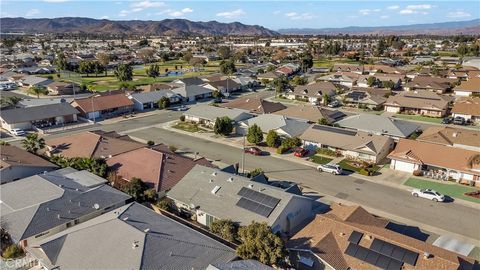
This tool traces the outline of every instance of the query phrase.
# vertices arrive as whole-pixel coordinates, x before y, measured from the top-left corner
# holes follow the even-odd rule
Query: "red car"
[[[254,155],[258,156],[262,155],[262,153],[261,149],[260,149],[256,147],[249,147],[244,149],[245,153],[253,154]]]
[[[296,148],[294,152],[294,156],[299,157],[303,157],[307,155],[308,154],[308,150],[301,147],[297,147],[299,148]]]

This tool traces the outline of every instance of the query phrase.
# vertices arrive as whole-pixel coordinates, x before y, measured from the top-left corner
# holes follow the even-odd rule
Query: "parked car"
[[[308,150],[304,148],[300,147],[297,147],[294,151],[294,156],[299,157],[303,157],[307,155],[308,154]]]
[[[244,151],[246,153],[252,154],[258,156],[262,155],[262,150],[256,147],[247,147],[249,148],[245,148]]]
[[[465,125],[465,119],[462,117],[457,116],[457,118],[456,116],[453,120],[453,124],[456,125]]]
[[[333,164],[328,163],[330,164],[322,164],[318,166],[317,165],[317,170],[321,172],[325,172],[334,174],[335,175],[341,175],[343,171],[341,167],[337,164],[331,163]]]
[[[12,135],[17,136],[23,136],[27,133],[24,130],[16,128],[12,129],[11,128],[10,132]]]
[[[441,123],[444,124],[451,124],[453,122],[453,118],[451,117],[447,117],[443,118]]]
[[[331,108],[335,108],[340,106],[341,105],[339,101],[337,100],[333,100],[335,101],[330,102],[327,106]]]
[[[418,197],[425,198],[431,200],[435,202],[443,202],[445,199],[444,195],[441,194],[434,190],[430,189],[414,189],[413,191],[412,189],[412,194],[414,197]]]

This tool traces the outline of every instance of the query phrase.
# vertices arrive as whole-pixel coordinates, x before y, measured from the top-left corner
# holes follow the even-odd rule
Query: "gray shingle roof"
[[[138,102],[143,104],[146,103],[151,102],[155,102],[159,101],[162,97],[166,97],[169,98],[175,95],[179,95],[169,90],[159,90],[161,91],[156,91],[141,93],[137,93],[131,94],[132,98]]]
[[[281,115],[271,114],[264,114],[247,120],[245,123],[250,127],[255,124],[261,128],[264,133],[266,133],[271,130],[280,130],[287,134],[287,135],[292,137],[297,136],[303,133],[303,132],[311,125],[303,121],[294,120]]]
[[[39,120],[61,116],[65,116],[70,115],[77,114],[80,112],[68,103],[57,103],[55,104],[51,104],[39,106],[23,108],[19,108],[7,110],[2,110],[0,113],[0,117],[6,122],[10,124],[15,123],[19,123]]]
[[[36,257],[42,259],[49,269],[56,267],[63,269],[173,269],[186,270],[207,268],[209,264],[225,264],[236,257],[234,250],[204,235],[136,203],[131,203],[47,238],[40,242],[40,248],[30,246],[29,251]]]
[[[337,122],[339,126],[372,133],[380,135],[387,135],[402,138],[408,137],[411,134],[420,128],[420,126],[410,122],[398,120],[382,116],[370,114],[361,114],[359,115],[354,115],[341,120]]]
[[[231,262],[220,265],[209,265],[209,267],[205,270],[271,270],[275,269],[271,267],[254,260],[239,260]]]
[[[199,106],[194,106],[184,113],[184,115],[190,115],[188,116],[198,117],[202,119],[206,119],[211,121],[215,121],[217,117],[222,117],[226,116],[236,122],[245,120],[254,116],[247,111],[238,109],[230,109],[221,107],[217,107],[208,105],[197,105]]]
[[[86,215],[97,211],[94,206],[98,205],[99,209],[103,209],[110,206],[123,203],[131,197],[107,185],[103,185],[91,188],[82,185],[70,178],[53,173],[47,173],[29,177],[2,185],[1,194],[2,201],[0,203],[2,211],[0,217],[5,222],[7,230],[16,241],[19,241],[38,234]]]
[[[193,97],[193,96],[205,94],[213,92],[214,91],[210,89],[202,86],[196,85],[185,85],[187,86],[183,86],[176,88],[172,89],[173,92],[178,94],[186,98],[187,97]]]

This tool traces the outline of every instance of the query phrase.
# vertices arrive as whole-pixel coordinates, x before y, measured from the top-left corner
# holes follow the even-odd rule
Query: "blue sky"
[[[71,16],[80,17],[103,18],[113,20],[160,20],[168,18],[184,18],[196,21],[205,21],[214,20],[222,22],[230,22],[237,21],[247,24],[258,24],[274,30],[282,28],[314,28],[356,26],[382,26],[468,20],[480,18],[480,1],[475,0],[459,1],[344,1],[237,1],[165,1],[143,0],[134,1],[56,0],[38,0],[34,1],[12,0],[1,0],[1,17],[49,18]]]

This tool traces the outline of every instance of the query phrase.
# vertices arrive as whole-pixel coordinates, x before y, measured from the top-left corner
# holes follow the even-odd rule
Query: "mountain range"
[[[258,25],[246,25],[239,22],[227,23],[221,23],[216,21],[198,22],[182,19],[167,19],[159,21],[149,21],[133,20],[117,21],[76,17],[30,19],[18,17],[20,18],[0,18],[1,32],[6,33],[18,32],[25,33],[75,33],[98,34],[151,35],[166,35],[177,36],[200,35],[206,36],[217,35],[273,36],[286,35],[332,35],[343,34],[366,35],[419,35],[423,34],[430,35],[480,34],[480,19],[450,22],[393,26],[363,27],[354,26],[339,28],[291,28],[274,31]]]
[[[475,19],[473,20],[436,23],[422,24],[417,24],[394,26],[364,27],[360,27],[354,26],[339,28],[298,28],[282,29],[278,30],[279,33],[285,35],[328,35],[345,34],[368,35],[388,35],[392,34],[399,35],[419,35],[423,34],[430,35],[444,35],[467,34],[480,34],[480,19]]]
[[[99,34],[158,35],[184,36],[189,35],[242,35],[275,36],[279,33],[257,25],[246,25],[238,22],[228,23],[221,23],[216,21],[200,22],[196,22],[184,19],[167,19],[159,21],[145,21],[137,20],[115,21],[103,19],[102,20],[89,18],[73,17],[31,19],[21,18],[0,18],[1,32],[6,33],[18,32],[27,33],[76,33]]]

